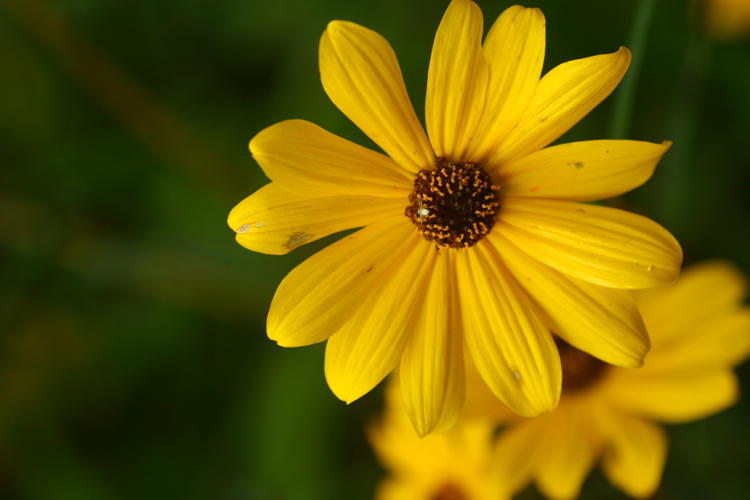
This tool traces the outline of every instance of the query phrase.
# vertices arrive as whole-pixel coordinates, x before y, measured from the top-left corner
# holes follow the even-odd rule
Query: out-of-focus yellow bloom
[[[708,26],[713,37],[720,38],[733,38],[745,35],[750,34],[750,0],[705,0],[706,11]]]
[[[510,497],[502,488],[502,479],[491,468],[493,428],[488,420],[463,420],[447,432],[420,438],[415,433],[401,402],[396,383],[390,383],[386,407],[382,419],[369,429],[370,441],[381,463],[388,472],[388,477],[382,481],[377,490],[376,500],[502,500]]]
[[[705,417],[732,405],[738,396],[737,378],[731,369],[750,354],[750,308],[740,306],[747,291],[745,281],[739,272],[724,262],[711,262],[689,268],[675,285],[639,292],[637,298],[652,340],[652,349],[641,369],[628,369],[609,366],[570,346],[561,343],[560,349],[563,366],[563,393],[557,410],[535,419],[521,419],[498,407],[489,394],[483,395],[480,390],[468,400],[474,412],[507,416],[508,427],[498,439],[496,468],[512,490],[518,490],[534,479],[544,495],[554,499],[576,498],[584,478],[599,459],[605,473],[612,483],[634,497],[649,497],[659,485],[668,444],[663,429],[653,422],[685,422]]]
[[[332,102],[389,155],[368,150],[302,120],[283,121],[259,133],[250,143],[251,152],[272,182],[241,202],[227,219],[241,245],[256,251],[282,255],[303,244],[346,229],[366,226],[304,261],[283,280],[274,297],[267,322],[268,336],[280,345],[293,348],[326,340],[325,374],[332,391],[346,403],[360,398],[400,364],[403,401],[419,435],[451,427],[459,414],[465,393],[464,348],[493,393],[520,414],[531,417],[555,408],[560,394],[560,361],[548,324],[570,343],[618,366],[640,366],[649,343],[637,307],[619,289],[648,288],[675,280],[683,257],[678,243],[665,229],[648,219],[616,209],[580,203],[618,195],[645,183],[669,145],[635,141],[587,141],[544,148],[578,122],[616,87],[630,63],[629,50],[568,61],[541,77],[545,46],[545,19],[539,10],[514,6],[500,15],[482,44],[483,19],[479,7],[467,0],[453,0],[436,31],[428,77],[425,133],[410,103],[395,54],[387,41],[375,32],[350,22],[331,21],[321,39],[319,57],[322,83]]]

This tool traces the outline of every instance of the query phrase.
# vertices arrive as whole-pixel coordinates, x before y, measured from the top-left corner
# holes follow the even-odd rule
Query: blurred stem
[[[609,130],[608,136],[613,139],[623,139],[627,137],[631,127],[636,88],[639,76],[649,29],[657,0],[640,0],[636,8],[635,15],[628,39],[628,47],[632,53],[632,60],[631,65],[619,88],[615,98],[615,107]]]
[[[675,90],[675,99],[671,118],[668,126],[669,138],[675,142],[663,166],[661,198],[663,202],[660,218],[674,232],[681,237],[688,238],[693,230],[692,222],[695,215],[694,192],[695,186],[694,157],[700,104],[705,72],[710,58],[710,51],[700,27],[700,12],[698,4],[694,1],[688,7],[690,30],[683,57],[683,65],[679,81]]]

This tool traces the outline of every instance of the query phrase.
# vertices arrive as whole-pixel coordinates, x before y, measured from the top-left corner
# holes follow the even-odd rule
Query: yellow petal
[[[593,56],[564,63],[554,68],[542,78],[536,93],[523,117],[517,125],[499,145],[490,163],[499,164],[516,159],[545,147],[567,131],[591,111],[615,89],[624,75],[630,63],[631,55],[628,49],[623,47],[614,53]]]
[[[424,302],[418,313],[417,321],[401,359],[400,372],[400,385],[405,407],[415,429],[420,436],[449,429],[456,421],[464,401],[465,379],[460,318],[455,273],[454,254],[450,251],[443,251],[438,254],[425,294]]]
[[[626,411],[642,415],[646,417],[669,422],[684,422],[704,418],[734,404],[738,395],[737,379],[729,369],[716,369],[684,370],[678,373],[658,372],[658,365],[652,370],[649,366],[650,356],[643,368],[636,370],[625,370],[614,372],[603,383],[602,390],[611,402]]]
[[[489,65],[489,80],[483,115],[474,140],[471,143],[466,157],[470,160],[482,163],[495,152],[495,148],[518,122],[534,96],[538,87],[544,59],[545,47],[545,20],[541,10],[534,8],[525,8],[516,5],[505,10],[497,19],[488,33],[484,45],[484,53]]]
[[[350,320],[358,307],[365,307],[375,285],[389,278],[389,270],[412,250],[414,227],[402,216],[387,218],[372,224],[340,240],[315,254],[293,269],[282,281],[275,294],[270,307],[267,323],[268,336],[282,346],[291,347],[312,344],[326,339]]]
[[[535,416],[550,410],[557,405],[561,386],[561,372],[559,356],[551,335],[534,311],[530,300],[509,273],[492,247],[484,240],[470,249],[457,253],[459,292],[464,318],[466,345],[480,374],[494,394],[513,410],[523,416]]]
[[[377,220],[403,212],[405,201],[399,198],[387,198],[364,195],[341,195],[322,197],[312,197],[293,194],[283,189],[274,182],[263,187],[234,207],[228,216],[228,224],[236,233],[236,240],[244,247],[254,251],[277,255],[285,254],[302,245],[343,230],[365,226]]]
[[[724,261],[710,261],[689,266],[674,285],[648,290],[639,291],[636,296],[644,318],[652,333],[652,338],[656,349],[662,344],[668,344],[673,339],[682,339],[684,331],[692,326],[700,325],[708,319],[717,318],[728,313],[735,312],[747,294],[747,282],[742,273],[731,263]]]
[[[250,151],[265,173],[272,181],[288,191],[305,195],[363,194],[367,195],[408,198],[413,178],[388,157],[341,138],[312,123],[302,120],[289,120],[272,125],[256,135],[249,144]]]
[[[648,498],[655,492],[659,485],[666,457],[667,447],[667,440],[666,435],[662,428],[638,418],[618,413],[612,412],[608,419],[608,426],[611,434],[608,448],[604,456],[602,464],[603,469],[610,481],[630,495],[637,498]]]
[[[385,39],[375,32],[353,23],[342,21],[331,21],[320,40],[319,59],[322,84],[329,97],[340,110],[402,167],[414,173],[434,165],[434,156],[424,131],[414,112],[405,87],[399,65],[393,50]]]
[[[554,419],[548,419],[551,426],[544,444],[544,452],[540,460],[536,477],[539,488],[547,497],[556,500],[565,500],[577,498],[584,480],[591,469],[600,449],[600,442],[596,433],[594,433],[591,419],[588,414],[591,408],[562,403],[554,412]]]
[[[613,140],[599,140],[569,143],[546,148],[500,166],[496,173],[505,196],[515,196],[584,201],[597,200],[616,196],[638,187],[650,178],[658,162],[670,147],[671,143],[658,144],[639,141]]]
[[[659,225],[644,217],[613,208],[562,201],[507,197],[504,201],[499,219],[503,224],[498,229],[517,246],[552,267],[579,279],[598,285],[626,289],[645,288],[669,283],[677,278],[682,258],[681,248],[672,235]]]
[[[373,285],[370,297],[364,307],[360,307],[350,320],[341,329],[328,339],[325,357],[325,375],[329,386],[336,396],[348,404],[370,391],[397,365],[408,338],[407,333],[413,331],[417,314],[422,309],[422,302],[430,273],[434,266],[434,247],[418,235],[417,231],[412,231],[405,243],[412,249],[403,260],[391,262],[392,269],[386,271],[387,279]]]
[[[488,79],[488,67],[483,55],[481,44],[483,26],[482,13],[477,5],[467,0],[453,0],[445,13],[436,34],[432,51],[428,76],[426,99],[426,120],[428,133],[436,155],[456,161],[464,159],[465,152],[477,128],[482,114]]]
[[[549,267],[521,251],[502,236],[501,231],[493,231],[488,238],[518,281],[539,306],[551,329],[568,343],[608,363],[620,366],[640,367],[649,347],[648,335],[632,296],[624,291],[594,285],[574,278]]]

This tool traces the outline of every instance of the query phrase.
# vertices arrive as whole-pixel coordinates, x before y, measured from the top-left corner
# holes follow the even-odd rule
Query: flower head
[[[508,427],[500,436],[496,450],[498,474],[507,478],[509,487],[518,489],[533,479],[545,495],[554,499],[575,498],[588,471],[599,459],[609,480],[633,497],[650,497],[658,487],[666,457],[667,439],[663,429],[654,422],[685,422],[706,417],[732,405],[738,396],[737,380],[731,368],[750,355],[750,308],[741,306],[746,290],[745,281],[738,271],[726,263],[712,262],[687,269],[676,285],[638,292],[638,301],[652,340],[652,348],[643,367],[638,369],[612,367],[560,341],[563,364],[563,390],[559,406],[553,412],[531,420],[517,419],[497,406],[493,398],[476,393],[477,398],[471,397],[469,407],[486,414],[505,415]]]
[[[231,211],[228,222],[241,245],[261,253],[284,254],[303,244],[345,229],[364,227],[305,260],[282,281],[271,304],[267,326],[269,338],[288,348],[327,340],[324,374],[337,397],[350,403],[368,392],[396,367],[400,365],[401,389],[410,420],[421,435],[454,424],[464,399],[464,349],[469,354],[492,391],[516,412],[530,417],[550,410],[557,404],[561,381],[560,361],[550,327],[571,344],[607,362],[623,366],[640,366],[649,345],[640,315],[625,289],[645,288],[670,282],[677,277],[682,256],[679,245],[667,231],[648,219],[616,209],[579,203],[618,195],[645,183],[669,145],[634,141],[591,141],[549,146],[615,89],[631,59],[627,49],[563,63],[541,78],[545,41],[545,20],[540,10],[513,6],[501,14],[482,43],[483,19],[478,6],[467,0],[452,0],[435,36],[428,77],[425,133],[410,103],[395,54],[385,39],[371,30],[350,22],[332,21],[321,37],[319,57],[322,85],[334,104],[387,154],[370,151],[302,120],[283,121],[259,133],[250,143],[251,152],[272,182],[241,202]]]

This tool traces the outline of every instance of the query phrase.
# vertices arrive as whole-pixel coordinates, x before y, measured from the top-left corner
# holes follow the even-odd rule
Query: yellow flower
[[[403,400],[419,435],[452,426],[465,398],[464,348],[496,395],[521,415],[533,416],[554,409],[559,397],[561,372],[558,354],[548,325],[572,344],[615,365],[639,366],[648,348],[648,339],[633,300],[619,289],[647,288],[675,280],[682,258],[680,246],[668,232],[649,219],[612,208],[579,203],[618,195],[644,183],[670,145],[633,141],[586,141],[544,148],[574,125],[614,89],[629,66],[630,54],[627,49],[563,63],[540,79],[545,47],[545,22],[541,11],[514,6],[501,13],[482,45],[483,20],[479,7],[467,0],[452,1],[436,33],[428,75],[425,134],[410,103],[395,54],[386,40],[371,30],[349,22],[331,21],[321,38],[319,55],[322,84],[334,104],[388,154],[383,155],[342,139],[304,120],[281,121],[258,134],[250,143],[251,152],[272,182],[241,202],[230,213],[228,223],[246,249],[281,255],[303,244],[348,228],[365,227],[326,248],[299,265],[282,281],[272,302],[267,323],[268,336],[282,346],[295,347],[327,340],[324,372],[334,394],[348,403],[366,394],[400,363]]]
[[[628,369],[611,367],[568,345],[561,344],[563,371],[563,393],[556,411],[528,421],[511,417],[497,444],[497,474],[516,481],[508,486],[518,490],[533,479],[544,494],[553,499],[575,498],[585,477],[595,462],[601,460],[603,470],[612,483],[634,497],[650,497],[659,485],[666,455],[667,441],[663,429],[652,421],[675,423],[704,418],[733,404],[738,396],[737,378],[731,369],[750,354],[750,308],[740,306],[747,286],[739,272],[726,263],[714,262],[688,268],[676,285],[638,292],[638,301],[652,341],[652,348],[642,369]],[[492,396],[480,394],[469,406],[484,407],[486,413],[500,411]]]
[[[708,26],[711,33],[714,37],[721,38],[727,38],[738,37],[750,33],[750,1],[746,0],[705,0]]]
[[[389,387],[386,408],[382,420],[368,430],[370,441],[380,461],[389,474],[388,478],[382,481],[375,496],[376,500],[501,500],[510,496],[502,488],[501,480],[491,469],[493,429],[489,422],[478,420],[460,422],[448,432],[420,438],[416,435],[402,407],[396,385],[392,383]]]

